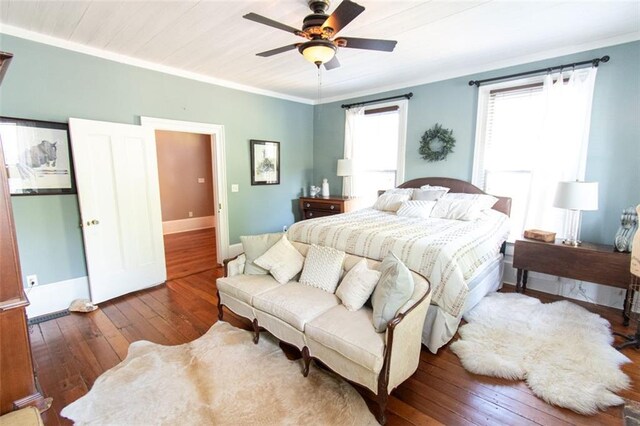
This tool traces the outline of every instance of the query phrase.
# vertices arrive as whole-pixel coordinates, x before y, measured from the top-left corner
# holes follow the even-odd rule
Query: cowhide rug
[[[224,322],[217,322],[205,335],[190,343],[177,346],[164,346],[140,340],[131,344],[126,359],[99,377],[88,394],[64,408],[61,414],[79,424],[163,424],[224,425],[273,424],[296,425],[304,424],[327,425],[339,424],[358,425],[378,424],[361,397],[348,383],[331,373],[312,367],[306,379],[301,372],[301,363],[288,360],[273,337],[266,333],[262,334],[258,345],[254,345],[249,332],[235,328]]]
[[[543,304],[537,299],[519,294],[494,293],[486,297],[463,318],[469,323],[459,328],[461,338],[449,347],[460,358],[464,368],[473,373],[503,378],[524,380],[536,395],[549,403],[568,408],[582,414],[594,414],[597,410],[625,403],[623,399],[614,393],[629,387],[631,380],[618,368],[630,360],[611,346],[613,339],[608,321],[571,302],[565,301]]]

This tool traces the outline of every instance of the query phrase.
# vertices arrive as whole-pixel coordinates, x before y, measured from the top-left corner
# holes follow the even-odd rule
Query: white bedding
[[[380,260],[390,251],[397,255],[410,269],[428,278],[432,285],[433,296],[432,303],[437,305],[446,313],[456,318],[462,315],[469,291],[467,284],[480,266],[493,260],[507,237],[509,228],[508,216],[493,210],[487,211],[483,218],[475,221],[463,221],[443,219],[427,219],[400,217],[395,214],[371,209],[364,209],[353,212],[298,222],[289,229],[288,238],[295,241],[329,246],[352,254]]]

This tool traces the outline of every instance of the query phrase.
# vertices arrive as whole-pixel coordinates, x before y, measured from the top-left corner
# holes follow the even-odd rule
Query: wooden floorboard
[[[125,358],[129,344],[139,339],[167,345],[187,343],[203,335],[217,319],[215,279],[223,274],[222,268],[215,266],[215,237],[212,229],[164,236],[168,268],[174,276],[166,284],[141,291],[101,304],[98,310],[85,314],[76,313],[32,326],[31,335],[34,363],[44,393],[54,399],[52,408],[43,416],[46,425],[69,425],[69,421],[59,415],[61,409],[86,393],[99,375]],[[388,424],[393,425],[603,425],[621,425],[621,407],[614,407],[593,416],[583,416],[566,409],[554,407],[537,398],[523,382],[476,375],[465,371],[455,354],[446,345],[435,356],[423,347],[418,371],[391,394],[388,406]],[[624,397],[638,400],[640,393],[640,351],[628,349],[624,352],[633,362],[622,368],[633,379],[633,388],[620,394]],[[619,310],[582,303],[585,307],[609,320],[614,330],[631,333],[632,327],[622,327]],[[238,327],[251,329],[248,321],[226,312],[225,320]],[[533,291],[527,293],[545,302],[556,301],[559,297]],[[504,291],[513,291],[513,287],[505,286]]]

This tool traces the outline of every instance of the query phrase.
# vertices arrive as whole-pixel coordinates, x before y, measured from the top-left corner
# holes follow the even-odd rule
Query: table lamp
[[[569,182],[559,182],[557,188],[553,205],[555,207],[569,210],[569,235],[563,240],[563,244],[575,246],[579,246],[581,242],[579,239],[579,231],[582,211],[594,211],[598,209],[598,182],[567,181]]]
[[[349,159],[339,159],[337,165],[337,176],[344,177],[349,177],[354,175],[353,170],[353,160]],[[348,185],[347,191],[348,189],[348,195],[351,196],[352,194],[351,181],[350,179]]]

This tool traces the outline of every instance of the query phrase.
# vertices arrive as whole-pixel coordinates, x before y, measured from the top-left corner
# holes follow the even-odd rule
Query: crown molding
[[[428,77],[385,86],[379,86],[374,89],[346,93],[342,95],[317,100],[284,94],[187,71],[99,49],[9,25],[3,24],[0,28],[0,33],[9,35],[120,63],[206,83],[235,90],[311,105],[317,105],[353,99],[460,77],[467,76],[500,69],[606,47],[640,40],[640,31],[581,44],[566,46],[560,48],[547,50],[533,54],[520,56],[490,63],[477,65],[469,67],[463,67],[432,74]]]
[[[308,99],[271,91],[237,83],[171,67],[92,47],[62,39],[46,35],[10,25],[2,24],[0,27],[0,34],[4,34],[21,38],[100,58],[128,65],[151,70],[188,79],[236,90],[286,100],[306,104],[313,105],[314,101]]]
[[[473,75],[485,72],[497,70],[510,67],[582,52],[631,42],[640,40],[640,31],[637,31],[619,36],[603,39],[577,45],[565,46],[561,48],[547,50],[533,54],[520,56],[486,64],[478,65],[470,67],[460,67],[456,69],[438,73],[431,74],[429,77],[391,85],[377,87],[371,90],[366,90],[323,99],[319,102],[315,101],[312,105],[317,105],[349,100],[396,90],[400,90],[435,82]]]

